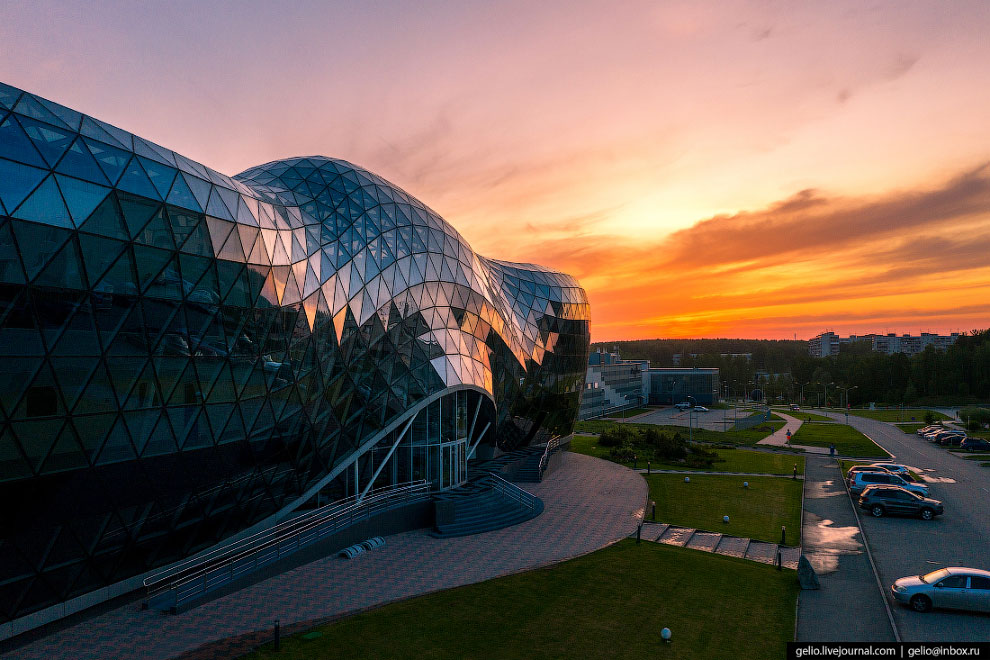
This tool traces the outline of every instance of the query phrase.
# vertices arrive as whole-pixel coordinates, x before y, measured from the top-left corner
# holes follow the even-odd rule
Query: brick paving
[[[387,546],[350,560],[326,557],[173,616],[142,610],[131,604],[94,617],[14,650],[6,657],[45,660],[64,657],[76,660],[115,658],[167,659],[177,656],[215,658],[235,656],[270,637],[273,621],[278,619],[286,633],[305,628],[312,623],[429,592],[477,582],[549,564],[590,552],[634,534],[642,516],[648,489],[641,476],[618,464],[569,452],[543,483],[524,485],[546,503],[543,515],[512,527],[474,536],[445,539],[431,538],[424,529],[387,537]]]

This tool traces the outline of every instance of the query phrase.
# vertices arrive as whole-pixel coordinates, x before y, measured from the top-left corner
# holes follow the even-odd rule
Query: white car
[[[674,407],[680,410],[685,410],[690,408],[691,404],[687,401],[683,401],[676,404],[674,404]]]
[[[905,475],[910,473],[910,470],[905,466],[900,464],[880,462],[869,464],[872,466],[882,468],[889,472],[903,477]]]
[[[703,413],[704,412],[709,412],[709,409],[703,406],[697,406],[693,409],[697,412]]]
[[[900,578],[891,586],[892,595],[897,602],[908,605],[917,612],[928,612],[934,607],[990,612],[990,571],[972,568],[958,567],[947,567],[922,575]]]

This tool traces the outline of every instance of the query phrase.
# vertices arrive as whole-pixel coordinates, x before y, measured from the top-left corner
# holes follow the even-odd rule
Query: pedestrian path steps
[[[771,565],[775,563],[779,550],[784,568],[796,570],[801,552],[800,547],[782,546],[777,544],[726,535],[716,532],[706,531],[660,523],[644,522],[641,531],[641,539],[681,547],[750,560]]]

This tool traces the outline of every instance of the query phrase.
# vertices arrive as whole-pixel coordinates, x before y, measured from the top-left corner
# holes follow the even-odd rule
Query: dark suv
[[[960,444],[960,448],[967,451],[990,451],[990,442],[982,438],[976,438],[970,437],[964,439]]]
[[[931,520],[937,515],[941,515],[944,511],[943,505],[940,501],[923,497],[898,486],[880,485],[872,485],[865,488],[859,498],[860,507],[869,511],[875,517],[881,517],[888,514],[899,515],[918,516],[925,520]]]

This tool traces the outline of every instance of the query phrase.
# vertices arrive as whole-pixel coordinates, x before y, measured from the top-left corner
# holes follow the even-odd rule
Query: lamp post
[[[845,419],[847,425],[848,423],[849,409],[848,392],[858,388],[858,386],[853,386],[851,387],[840,387],[838,388],[844,392],[845,406]]]
[[[824,405],[826,410],[828,406],[827,395],[827,389],[828,385],[835,385],[834,381],[831,383],[824,383]]]

